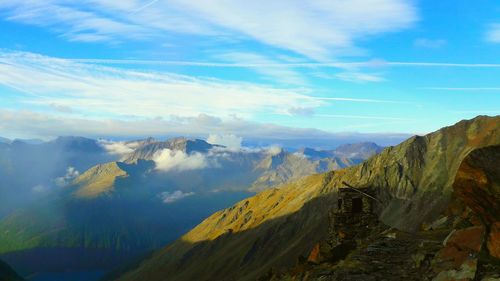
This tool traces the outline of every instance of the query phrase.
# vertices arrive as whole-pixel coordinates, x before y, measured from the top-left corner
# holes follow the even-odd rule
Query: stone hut
[[[354,240],[358,238],[366,236],[372,227],[376,225],[378,220],[374,210],[379,201],[372,195],[374,193],[372,188],[361,188],[343,187],[338,189],[338,199],[336,208],[333,209],[331,215],[331,244],[333,245],[342,243],[348,240]]]
[[[337,213],[362,214],[371,214],[373,211],[374,203],[376,203],[373,199],[367,196],[372,194],[371,189],[369,188],[358,188],[357,190],[350,188],[339,188],[338,197],[338,202],[336,212]],[[364,195],[363,193],[368,194]]]

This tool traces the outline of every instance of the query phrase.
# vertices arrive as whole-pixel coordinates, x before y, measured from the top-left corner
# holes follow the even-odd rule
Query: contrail
[[[500,68],[500,64],[470,63],[417,62],[399,62],[385,61],[375,62],[371,61],[359,62],[315,62],[293,63],[236,63],[214,62],[186,61],[152,60],[115,59],[67,59],[71,61],[85,63],[108,64],[126,64],[149,65],[160,65],[183,66],[213,67],[224,68],[245,68],[268,67],[274,68],[285,67],[308,68],[335,68],[358,67],[439,67],[462,68]]]
[[[135,13],[139,12],[152,5],[159,1],[160,0],[153,0],[133,11],[133,13]]]

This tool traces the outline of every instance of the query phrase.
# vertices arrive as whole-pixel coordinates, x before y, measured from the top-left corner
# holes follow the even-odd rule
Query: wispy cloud
[[[293,69],[293,67],[281,62],[256,53],[231,52],[218,55],[214,58],[221,60],[228,61],[236,64],[249,65],[254,65],[248,68],[262,75],[268,79],[282,84],[301,85],[306,84],[305,78],[298,72]],[[275,65],[275,67],[267,67],[267,65]]]
[[[385,80],[381,75],[364,73],[360,72],[348,71],[349,72],[344,72],[336,74],[335,77],[341,80],[347,81],[350,82],[362,83],[369,82],[380,82]]]
[[[435,67],[458,68],[500,68],[500,64],[492,63],[464,63],[442,62],[408,61],[389,61],[378,59],[366,61],[350,62],[343,62],[339,61],[329,62],[288,62],[284,61],[278,62],[248,62],[244,63],[238,62],[194,61],[157,60],[144,60],[122,59],[67,59],[70,61],[84,63],[111,65],[156,65],[179,66],[205,67],[210,68],[281,68],[285,67],[302,68],[309,68],[313,69],[320,68],[331,68],[346,69],[369,68],[400,67]]]
[[[434,49],[438,49],[446,45],[447,43],[447,41],[443,39],[433,39],[423,38],[419,38],[414,41],[414,46],[419,48]]]
[[[0,11],[7,20],[45,27],[71,40],[86,41],[97,41],[131,39],[141,39],[165,36],[165,33],[179,33],[199,35],[216,35],[242,41],[250,39],[261,43],[297,53],[316,60],[324,60],[342,54],[351,54],[360,50],[356,46],[356,40],[378,34],[398,31],[412,26],[419,19],[412,0],[354,0],[346,2],[341,0],[304,2],[299,0],[255,1],[206,0],[196,1],[167,0],[163,1],[136,1],[86,0],[76,3],[60,0],[41,0],[21,1],[7,0],[0,3]]]
[[[135,13],[137,13],[151,6],[152,5],[153,5],[159,1],[160,0],[154,0],[147,2],[147,3],[133,11]]]
[[[350,115],[330,114],[319,114],[316,116],[330,118],[352,119],[357,119],[378,120],[388,120],[403,121],[407,121],[414,120],[416,119],[405,118],[395,117],[379,116],[375,116],[355,115]]]
[[[119,20],[108,16],[105,11],[100,11],[92,10],[92,1],[84,1],[82,6],[76,7],[65,1],[39,1],[35,0],[22,2],[7,0],[0,3],[0,12],[6,20],[24,23],[48,28],[58,33],[62,36],[72,41],[109,41],[126,38],[129,39],[143,39],[152,35],[152,31],[147,27],[124,20]]]
[[[419,89],[426,90],[445,91],[500,91],[500,87],[425,87]]]
[[[500,43],[500,24],[496,23],[497,24],[491,24],[488,29],[485,38],[486,40],[493,43]]]
[[[315,99],[327,101],[339,101],[350,102],[369,103],[407,103],[407,102],[391,100],[368,99],[354,98],[333,97],[314,97]]]
[[[198,78],[165,72],[150,72],[108,67],[43,56],[30,53],[12,52],[0,53],[0,83],[28,94],[23,101],[25,103],[52,107],[56,105],[61,108],[71,108],[79,112],[101,115],[152,117],[175,115],[194,116],[203,113],[221,116],[236,114],[243,116],[250,116],[261,111],[279,113],[286,113],[288,108],[301,106],[316,107],[321,106],[325,102],[308,96],[306,89],[277,88],[265,85],[205,78]]]
[[[489,115],[489,114],[493,115],[497,115],[500,114],[500,109],[496,110],[453,110],[449,112],[451,112],[459,114],[475,114],[473,115],[482,114]]]
[[[215,134],[229,135],[233,134],[246,139],[289,140],[298,139],[321,140],[341,139],[346,136],[341,133],[332,133],[316,129],[287,127],[269,123],[261,123],[253,122],[236,117],[231,117],[223,119],[203,114],[196,117],[189,117],[171,116],[167,119],[159,118],[150,118],[129,120],[109,119],[93,119],[72,117],[26,111],[13,111],[0,109],[0,134],[8,132],[14,136],[20,136],[48,138],[63,135],[81,135],[91,137],[107,137],[122,138],[156,136],[195,136],[200,137]],[[355,136],[364,140],[396,137],[401,140],[408,136],[399,134],[381,135],[368,134],[364,135],[359,134]]]

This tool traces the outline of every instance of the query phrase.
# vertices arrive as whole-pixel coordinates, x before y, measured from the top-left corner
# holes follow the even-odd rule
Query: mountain
[[[17,274],[8,264],[0,260],[0,280],[3,281],[23,281],[24,279]]]
[[[366,159],[379,153],[384,149],[380,146],[372,142],[363,142],[361,143],[347,144],[341,145],[334,150],[334,154],[338,157],[351,158],[355,158]]]
[[[228,206],[251,195],[253,191],[266,189],[307,175],[343,167],[363,161],[359,159],[329,157],[312,159],[300,153],[292,153],[277,148],[231,150],[196,139],[176,138],[163,141],[151,138],[124,142],[99,141],[78,137],[61,137],[38,146],[18,142],[12,148],[24,158],[23,154],[32,153],[41,163],[53,164],[44,157],[38,157],[35,153],[59,151],[64,160],[63,164],[81,168],[82,160],[116,159],[112,161],[100,161],[85,169],[68,169],[65,176],[56,178],[50,190],[33,202],[12,212],[0,219],[0,256],[18,268],[30,272],[67,269],[107,269],[173,241],[215,211]],[[44,263],[33,263],[34,257],[44,260]],[[64,263],[59,262],[59,256],[65,256]]]
[[[346,159],[367,159],[381,152],[384,148],[372,142],[364,142],[360,143],[348,144],[339,145],[336,149],[332,150],[318,150],[311,148],[303,148],[298,150],[298,153],[302,154],[310,158],[314,159],[329,158],[334,157]]]
[[[5,198],[0,205],[0,218],[14,209],[29,205],[45,196],[60,185],[66,184],[70,179],[81,171],[85,171],[96,164],[116,160],[116,156],[110,154],[95,140],[79,137],[61,137],[47,142],[33,144],[20,140],[15,140],[10,143],[0,143],[0,150],[0,197]]]
[[[7,138],[1,137],[0,138],[0,143],[4,143],[8,144],[11,143],[11,140]]]
[[[279,280],[323,280],[343,273],[347,274],[331,280],[376,280],[378,272],[373,268],[374,260],[381,262],[380,269],[390,266],[384,277],[388,280],[418,280],[424,276],[417,272],[421,261],[426,274],[440,274],[439,280],[452,280],[452,276],[475,276],[478,261],[477,257],[489,254],[479,254],[482,241],[473,237],[482,237],[489,232],[495,237],[490,223],[481,229],[481,220],[474,218],[473,212],[469,212],[454,188],[455,178],[463,159],[476,149],[500,144],[500,117],[480,116],[471,120],[466,120],[424,136],[415,136],[394,147],[390,147],[359,165],[328,173],[310,176],[276,188],[269,189],[214,214],[173,243],[159,251],[121,276],[118,280],[163,280],[168,276],[169,280]],[[372,190],[377,201],[373,203],[374,218],[369,213],[349,230],[349,219],[353,214],[347,216],[335,215],[339,207],[339,188],[344,187],[344,181],[357,188]],[[369,230],[370,221],[374,221],[373,232],[382,229],[371,236],[361,237],[338,244],[334,241],[345,241],[351,234],[355,237]],[[310,267],[311,262],[320,261],[321,253],[334,256],[317,267]],[[406,233],[419,233],[423,228],[429,231],[414,237]],[[484,264],[495,271],[494,262],[486,262],[482,259]],[[336,231],[342,220],[345,220],[344,231]],[[499,160],[494,158],[488,165],[496,165]],[[394,251],[393,256],[381,255],[386,249],[388,254]],[[497,245],[494,238],[489,238],[490,244]],[[337,262],[345,257],[343,253],[348,256],[345,262]],[[356,250],[355,254],[349,255],[353,246]],[[478,241],[466,247],[468,241]],[[364,270],[363,266],[369,266],[370,272]],[[390,261],[385,266],[383,259]],[[312,272],[319,275],[307,275]],[[413,271],[413,277],[407,275]]]
[[[342,158],[336,157],[332,154],[325,153],[324,151],[318,151],[311,149],[305,149],[295,153],[289,153],[282,149],[274,154],[269,154],[257,165],[256,170],[261,171],[261,175],[252,183],[250,191],[261,191],[270,187],[282,184],[312,174],[325,172],[331,170],[336,170],[357,164],[365,160],[361,158]]]
[[[175,138],[165,141],[156,141],[153,139],[148,139],[144,142],[135,143],[137,146],[133,153],[125,156],[121,161],[129,163],[134,162],[140,159],[145,160],[151,160],[159,152],[164,149],[168,149],[176,151],[182,151],[188,154],[195,152],[204,153],[215,147],[220,147],[222,146],[214,145],[210,144],[203,140],[197,139],[192,140],[185,138]]]

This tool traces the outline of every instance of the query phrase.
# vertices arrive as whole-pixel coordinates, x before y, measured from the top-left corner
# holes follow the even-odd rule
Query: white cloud
[[[168,135],[173,136],[206,136],[214,132],[221,134],[234,134],[248,140],[265,139],[274,143],[283,140],[305,139],[312,140],[325,140],[330,141],[347,137],[353,142],[353,138],[360,141],[397,138],[401,140],[409,136],[398,134],[355,134],[333,133],[311,128],[298,128],[282,126],[270,123],[261,123],[253,122],[233,116],[226,118],[220,118],[204,114],[194,117],[171,116],[167,118],[147,118],[127,120],[109,119],[95,119],[71,117],[28,111],[15,111],[0,109],[0,135],[11,134],[13,138],[20,135],[30,138],[39,138],[48,139],[63,135],[79,135],[96,138],[105,137],[112,138],[135,137],[140,138],[150,136]],[[339,118],[356,118],[359,116],[339,116]],[[373,118],[367,116],[364,118]]]
[[[31,190],[32,192],[37,193],[42,193],[48,190],[47,189],[44,185],[38,184],[40,185],[33,186]]]
[[[336,74],[335,77],[341,80],[352,82],[364,83],[365,82],[379,82],[384,81],[384,78],[377,74],[370,74],[359,72],[351,71],[347,71],[349,72],[344,72]]]
[[[23,102],[34,105],[47,105],[56,104],[61,107],[71,107],[82,114],[151,117],[175,115],[192,116],[202,113],[223,116],[233,114],[248,116],[261,112],[286,113],[286,109],[290,107],[305,106],[316,107],[325,103],[307,95],[307,89],[286,89],[242,82],[235,82],[197,78],[169,73],[160,73],[130,70],[100,66],[20,52],[0,52],[0,83],[27,94]],[[127,107],[127,112],[122,111]]]
[[[137,144],[133,142],[131,143],[124,142],[120,141],[116,142],[111,141],[99,140],[99,144],[110,154],[115,155],[124,155],[133,152],[135,147],[137,147]]]
[[[4,0],[0,5],[7,20],[45,27],[71,40],[86,41],[95,41],[133,39],[147,39],[165,36],[165,33],[180,33],[200,35],[215,35],[219,38],[229,38],[242,41],[250,38],[265,44],[320,60],[340,54],[351,54],[358,52],[354,42],[358,39],[382,33],[398,31],[412,26],[417,20],[416,8],[411,0],[321,0],[317,1],[283,0],[268,1],[262,0],[248,1],[214,0],[185,1],[179,0],[153,1],[148,2],[132,0],[123,1],[101,0],[87,0],[74,3],[63,0],[36,0],[26,1]]]
[[[241,148],[241,144],[243,139],[242,137],[239,137],[233,134],[210,134],[207,139],[207,142],[211,144],[217,144],[222,145],[231,150],[238,150]]]
[[[299,72],[294,71],[292,67],[282,64],[278,61],[255,53],[244,53],[240,52],[238,53],[235,52],[231,53],[227,53],[216,56],[217,59],[223,59],[221,60],[232,62],[236,64],[241,64],[254,65],[250,69],[264,76],[266,79],[279,82],[285,84],[297,85],[301,85],[306,84],[305,80]],[[267,65],[274,65],[277,67],[267,67]]]
[[[288,110],[288,113],[294,116],[311,116],[315,114],[314,108],[304,107],[293,107]]]
[[[174,151],[169,149],[164,149],[158,153],[152,158],[156,165],[156,169],[162,171],[181,171],[201,169],[208,166],[208,162],[206,156],[200,153],[195,152],[195,153],[188,154],[183,151],[179,150]]]
[[[414,41],[414,46],[416,47],[430,49],[438,49],[446,45],[447,43],[447,41],[443,39],[431,39],[423,38],[419,38]]]
[[[486,40],[493,43],[500,43],[500,24],[491,24],[489,28],[486,35]]]
[[[278,146],[272,146],[268,148],[266,148],[266,152],[270,155],[275,156],[273,155],[277,155],[283,152],[283,148],[282,148]]]
[[[66,173],[64,176],[60,177],[58,177],[54,180],[57,186],[62,187],[66,186],[71,183],[72,180],[80,175],[79,171],[75,169],[76,168],[70,166],[70,167],[67,168]]]
[[[181,199],[191,196],[195,194],[194,192],[183,192],[179,190],[177,190],[173,192],[163,192],[158,195],[161,200],[165,203],[167,204],[172,203]]]

